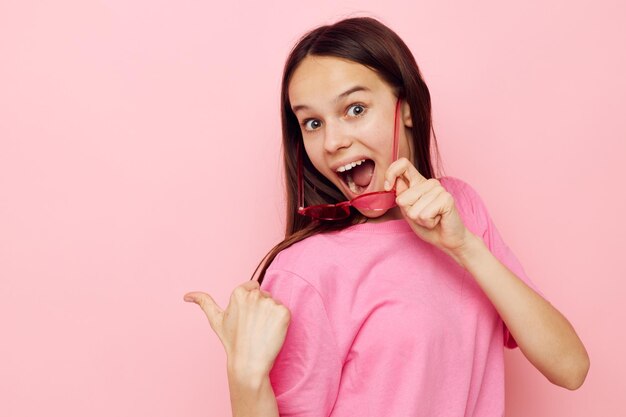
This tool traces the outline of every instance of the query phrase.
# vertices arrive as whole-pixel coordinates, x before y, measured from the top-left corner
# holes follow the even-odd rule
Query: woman
[[[432,130],[430,96],[410,50],[394,32],[373,18],[351,18],[310,31],[295,46],[285,64],[282,87],[283,144],[288,197],[286,238],[270,252],[258,278],[235,288],[227,309],[223,312],[206,293],[187,293],[185,300],[199,302],[227,351],[232,408],[235,416],[485,416],[504,415],[504,372],[503,347],[519,347],[532,364],[553,383],[572,390],[582,385],[590,365],[587,352],[569,322],[543,297],[499,234],[478,194],[470,185],[454,177],[434,175],[430,152],[436,153],[436,142],[429,139]]]

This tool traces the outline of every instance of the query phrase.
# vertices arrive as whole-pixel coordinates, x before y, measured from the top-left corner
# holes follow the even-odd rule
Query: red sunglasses
[[[315,219],[326,220],[338,220],[347,218],[350,213],[350,206],[364,210],[380,211],[387,210],[396,206],[395,199],[396,199],[395,186],[389,191],[378,191],[360,195],[348,201],[344,201],[336,204],[326,204],[304,207],[302,164],[301,147],[299,141],[297,147],[298,169],[298,213]],[[395,110],[394,123],[392,162],[396,160],[398,155],[398,141],[397,116],[401,101],[398,96]]]

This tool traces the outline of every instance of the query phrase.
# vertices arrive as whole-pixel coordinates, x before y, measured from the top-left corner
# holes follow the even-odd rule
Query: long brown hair
[[[263,265],[257,281],[261,284],[268,267],[279,252],[295,243],[315,234],[338,230],[366,221],[366,217],[352,207],[350,217],[337,221],[323,221],[310,219],[297,213],[297,165],[296,144],[302,141],[300,126],[289,102],[288,88],[292,75],[300,62],[309,55],[343,58],[359,63],[373,70],[393,88],[397,96],[406,100],[410,106],[412,122],[412,145],[415,159],[412,163],[425,178],[435,178],[431,161],[431,147],[430,132],[433,132],[433,147],[439,167],[441,167],[435,134],[432,126],[430,94],[411,51],[397,34],[379,21],[370,17],[354,17],[316,28],[303,35],[290,52],[284,67],[281,91],[282,142],[287,196],[285,239],[272,248],[255,269],[252,280],[262,263]],[[332,204],[345,200],[344,195],[327,179],[314,168],[306,153],[302,151],[305,205]]]

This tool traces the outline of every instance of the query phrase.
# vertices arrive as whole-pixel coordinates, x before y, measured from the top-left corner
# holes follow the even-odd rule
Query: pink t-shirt
[[[513,348],[517,346],[494,307],[471,275],[446,254],[417,236],[404,219],[375,223],[363,223],[338,231],[312,236],[282,251],[269,266],[261,287],[291,310],[291,320],[283,346],[269,375],[281,416],[383,417],[388,416],[459,417],[463,416],[486,417],[502,416],[504,412],[504,375],[503,346]],[[478,194],[466,183],[454,177],[443,177],[438,180],[454,198],[456,206],[466,226],[472,233],[481,236],[492,253],[517,276],[543,296],[527,276],[518,260],[502,240]]]

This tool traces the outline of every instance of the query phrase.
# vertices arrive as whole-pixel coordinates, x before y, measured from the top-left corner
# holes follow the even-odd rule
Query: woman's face
[[[308,156],[316,169],[336,186],[349,200],[366,192],[383,191],[385,173],[392,161],[395,104],[397,99],[390,86],[373,71],[359,63],[335,57],[317,56],[306,56],[293,73],[288,89],[290,104],[299,122],[305,148]],[[398,114],[399,124],[398,130],[399,156],[413,161],[410,143],[412,121],[408,104],[403,100]],[[359,210],[363,214],[372,218],[402,218],[397,207],[386,212]],[[366,161],[343,173],[337,172],[338,168],[365,159]],[[367,185],[367,180],[372,172],[371,181]]]

